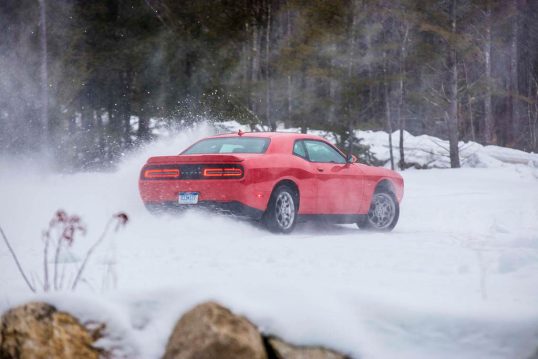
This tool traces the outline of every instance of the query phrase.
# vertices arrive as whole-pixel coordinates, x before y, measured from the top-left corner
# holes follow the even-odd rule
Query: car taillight
[[[244,171],[240,168],[204,168],[203,173],[203,177],[242,177]]]
[[[159,168],[155,169],[146,169],[143,173],[144,178],[151,179],[166,179],[179,178],[180,176],[180,170],[176,168]]]

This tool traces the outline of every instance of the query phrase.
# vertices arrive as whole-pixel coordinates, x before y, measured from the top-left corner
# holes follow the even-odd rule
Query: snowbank
[[[506,164],[521,164],[533,167],[538,167],[538,154],[528,153],[513,149],[494,146],[484,146],[475,142],[459,142],[460,154],[460,158],[462,167],[476,167],[483,168],[500,167]],[[449,150],[449,142],[432,136],[426,135],[414,136],[404,130],[404,149],[405,159],[407,163],[416,164],[424,168],[450,168]],[[382,131],[357,131],[357,136],[364,139],[364,143],[370,145],[372,151],[378,159],[386,162],[390,160],[388,134]],[[398,162],[400,158],[398,145],[399,141],[399,132],[395,131],[392,135],[393,151],[395,162]]]

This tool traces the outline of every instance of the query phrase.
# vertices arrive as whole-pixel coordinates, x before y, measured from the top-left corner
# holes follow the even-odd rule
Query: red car
[[[240,133],[213,136],[200,140],[178,155],[151,157],[142,168],[139,181],[140,195],[147,208],[152,211],[159,211],[166,208],[211,207],[262,221],[273,232],[290,233],[299,219],[326,217],[336,223],[357,223],[359,227],[377,230],[392,230],[399,218],[399,204],[403,196],[403,178],[397,173],[387,169],[359,164],[354,156],[347,158],[341,151],[321,137],[304,134],[270,132]]]

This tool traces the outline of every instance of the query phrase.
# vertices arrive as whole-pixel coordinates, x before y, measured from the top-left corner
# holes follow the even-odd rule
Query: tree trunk
[[[250,47],[249,41],[244,41],[242,47],[243,45],[243,55],[245,59],[243,67],[243,87],[245,90],[244,95],[244,100],[246,104],[247,109],[251,111],[251,105],[250,101],[251,101],[250,95],[251,91],[251,70],[252,72],[251,64],[252,66]],[[246,21],[244,30],[246,34],[250,34],[250,26],[249,21]]]
[[[267,125],[271,131],[275,131],[276,127],[272,120],[271,115],[271,85],[270,62],[270,52],[271,30],[271,3],[267,1],[267,19],[265,39],[265,69],[266,91],[265,102],[266,115],[266,119]]]
[[[491,35],[491,2],[488,0],[486,12],[486,36],[484,48],[485,62],[486,91],[484,101],[484,140],[485,144],[494,144],[494,138],[492,108],[492,92],[491,87],[492,83],[491,70],[491,44],[492,40]]]
[[[469,90],[469,84],[467,67],[465,63],[465,61],[463,61],[464,73],[465,78],[465,82],[467,89],[467,102],[469,114],[469,126],[471,134],[471,140],[476,142],[475,129],[474,117],[473,115],[472,98],[471,94]]]
[[[143,142],[147,141],[150,137],[149,126],[149,119],[147,115],[141,112],[138,116],[139,119],[137,133],[137,138],[139,142]]]
[[[291,75],[287,75],[287,89],[286,93],[287,97],[287,119],[288,123],[287,126],[292,126],[293,106],[293,99],[292,90],[293,92],[292,85],[292,79]]]
[[[529,90],[528,97],[535,100],[533,102],[534,112],[531,108],[531,103],[528,104],[529,108],[528,110],[529,124],[531,135],[531,147],[535,153],[538,149],[538,83],[537,79],[533,76],[532,83],[533,84],[529,83]]]
[[[399,98],[397,110],[397,117],[399,129],[399,155],[400,153],[399,166],[400,170],[405,170],[406,166],[405,159],[404,142],[404,138],[405,120],[401,113],[402,108],[404,103],[404,91],[405,87],[404,83],[406,75],[406,64],[407,52],[406,45],[408,37],[409,29],[408,23],[405,26],[405,30],[401,45],[400,52],[400,59],[399,94]]]
[[[292,82],[292,78],[291,74],[287,74],[287,87],[286,91],[287,99],[287,116],[288,126],[292,126],[293,102],[293,98],[292,93],[293,89],[292,87],[293,83]],[[292,45],[290,40],[292,35],[291,28],[291,22],[289,6],[289,1],[286,2],[287,7],[286,14],[286,40],[288,48]]]
[[[329,98],[328,121],[330,126],[334,126],[337,121],[336,116],[336,95],[337,81],[332,73],[329,79]],[[336,69],[337,67],[335,56],[332,56],[330,63],[330,69]],[[331,46],[331,54],[337,54],[337,45],[333,43]]]
[[[510,59],[510,84],[511,110],[511,119],[512,145],[516,145],[519,143],[520,131],[520,109],[519,92],[518,69],[518,37],[519,31],[518,0],[513,0],[513,5],[515,9],[515,18],[512,24]]]
[[[456,13],[457,0],[453,0],[452,3],[451,15],[452,29],[452,42],[449,43],[449,57],[448,66],[450,70],[449,85],[449,99],[448,116],[447,120],[448,124],[448,130],[450,162],[452,168],[459,168],[460,166],[459,150],[458,145],[459,136],[458,129],[458,75],[456,45],[453,42],[457,32]]]
[[[304,114],[305,103],[304,102],[306,97],[307,89],[307,81],[306,68],[304,64],[301,73],[302,73],[301,84],[301,93],[303,97],[303,99],[300,104],[300,111],[304,113],[301,114],[301,121],[300,119],[301,129],[301,133],[306,134],[308,129],[307,117]]]
[[[260,64],[259,38],[258,24],[255,19],[253,19],[252,26],[252,39],[251,58],[252,62],[251,69],[251,79],[250,79],[252,87],[255,88],[259,78]],[[253,112],[258,114],[258,109],[256,96],[255,91],[251,91],[250,94],[251,100],[250,102],[252,107],[251,109]]]
[[[125,70],[120,73],[122,87],[121,85],[122,96],[119,102],[119,120],[121,121],[122,145],[122,150],[130,148],[132,143],[131,136],[131,130],[130,119],[131,115],[130,98],[130,94],[132,81],[131,70]]]
[[[100,158],[106,158],[105,148],[105,144],[103,118],[103,112],[100,108],[99,110],[96,110],[96,121],[97,141],[97,145],[99,149],[99,154]]]
[[[347,71],[348,79],[352,79],[354,75],[354,67],[355,45],[356,41],[355,36],[356,36],[357,16],[357,5],[355,0],[353,0],[351,4],[352,17],[351,26],[349,37],[348,52],[348,58]],[[351,108],[351,101],[348,100],[346,107],[347,120],[348,120],[347,126],[350,130],[355,128],[355,122],[354,115]],[[350,132],[350,136],[353,134]]]
[[[532,120],[532,108],[530,102],[528,102],[527,105],[527,109],[526,113],[527,123],[529,130],[529,146],[531,150],[534,149],[534,134]],[[532,84],[530,80],[527,83],[527,96],[530,100],[532,97]],[[529,148],[526,149],[529,150]]]
[[[48,74],[48,60],[47,37],[46,7],[45,0],[39,0],[40,10],[40,34],[41,56],[41,64],[40,68],[41,76],[41,127],[40,132],[42,137],[41,144],[46,147],[48,143],[49,138],[49,97]]]
[[[387,69],[387,57],[386,52],[383,52],[383,64],[384,86],[385,109],[386,123],[388,133],[390,161],[392,171],[395,169],[394,162],[393,148],[392,139],[392,132],[393,132],[391,116],[391,108],[390,106],[389,87]]]

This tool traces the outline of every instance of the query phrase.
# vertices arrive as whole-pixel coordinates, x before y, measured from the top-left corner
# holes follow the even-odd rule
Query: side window
[[[330,163],[335,163],[342,164],[346,163],[345,157],[336,150],[331,146],[321,141],[305,140],[304,145],[306,146],[306,150],[308,154],[308,158],[313,162]]]
[[[304,145],[303,141],[296,141],[294,145],[293,152],[293,154],[298,156],[304,159],[307,159],[306,151]]]

